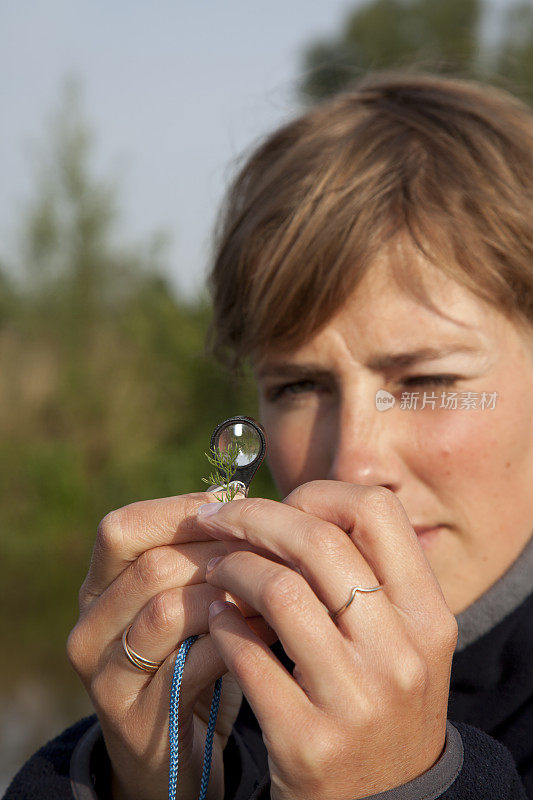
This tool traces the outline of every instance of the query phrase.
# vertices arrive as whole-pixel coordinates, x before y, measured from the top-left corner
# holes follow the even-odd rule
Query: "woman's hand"
[[[199,793],[207,726],[215,679],[224,674],[222,692],[213,745],[213,756],[208,800],[221,800],[224,784],[222,754],[240,707],[242,694],[209,635],[208,608],[212,601],[232,596],[204,581],[207,561],[238,546],[215,541],[194,521],[198,506],[208,502],[219,504],[211,493],[200,493],[135,503],[108,514],[100,523],[89,571],[79,593],[80,617],[68,640],[68,656],[82,680],[98,714],[112,766],[112,796],[121,800],[155,800],[168,797],[169,753],[169,698],[176,653],[183,641],[191,635],[201,634],[187,654],[180,693],[178,800],[196,800]],[[165,660],[153,675],[142,671],[128,661],[121,642],[123,632],[131,625],[127,640],[132,650],[153,661]],[[239,602],[244,616],[257,616],[248,622],[258,636],[273,644],[276,638],[254,610]]]
[[[297,488],[281,503],[259,499],[238,500],[220,507],[215,514],[197,517],[206,531],[217,540],[244,541],[270,552],[286,563],[275,563],[256,552],[238,551],[221,558],[206,576],[210,585],[231,592],[259,611],[277,634],[289,658],[296,663],[291,677],[268,647],[252,631],[234,606],[210,618],[210,634],[229,670],[243,690],[259,722],[268,751],[273,800],[353,800],[406,783],[429,769],[438,759],[444,747],[451,661],[457,639],[457,626],[399,500],[388,489],[317,480]],[[334,621],[329,614],[343,607],[353,586],[372,587],[382,583],[385,589],[369,594],[357,594],[349,607]]]

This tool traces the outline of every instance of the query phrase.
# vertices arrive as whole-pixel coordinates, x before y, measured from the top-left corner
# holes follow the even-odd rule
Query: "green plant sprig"
[[[226,502],[234,499],[240,488],[235,485],[231,485],[231,479],[237,467],[237,460],[240,450],[237,443],[233,443],[224,451],[217,449],[205,454],[209,462],[215,469],[207,478],[202,478],[202,481],[210,485],[221,486],[220,492],[222,496],[215,492],[215,497],[221,502]]]

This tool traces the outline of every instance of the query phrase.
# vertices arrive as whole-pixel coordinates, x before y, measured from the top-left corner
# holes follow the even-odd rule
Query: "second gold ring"
[[[130,662],[140,670],[150,673],[156,672],[164,662],[164,659],[158,662],[144,658],[133,650],[129,645],[127,640],[127,636],[132,626],[131,625],[123,632],[122,641],[123,648]]]

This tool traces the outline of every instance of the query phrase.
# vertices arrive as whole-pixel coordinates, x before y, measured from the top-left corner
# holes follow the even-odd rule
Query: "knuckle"
[[[300,750],[297,755],[297,759],[299,763],[299,769],[309,775],[314,783],[324,778],[324,770],[338,759],[338,743],[329,736],[319,727],[315,730],[306,732],[305,743],[305,747]]]
[[[121,548],[123,544],[125,536],[124,516],[125,508],[121,508],[110,512],[102,518],[98,526],[97,531],[97,543],[100,549],[104,552],[113,552]]]
[[[213,492],[207,491],[202,492],[193,493],[172,497],[164,500],[168,517],[168,522],[169,526],[185,534],[190,533],[197,530],[197,523],[196,514],[200,505],[212,502],[213,498]]]
[[[150,627],[157,631],[164,631],[171,630],[179,620],[182,612],[182,604],[175,591],[163,591],[154,596],[148,604],[148,623]]]
[[[398,660],[398,666],[395,675],[395,684],[397,688],[403,695],[423,694],[428,686],[429,680],[429,667],[425,660],[415,652],[409,652],[403,654],[401,659]]]
[[[236,501],[240,504],[240,513],[241,521],[245,527],[247,522],[252,524],[257,518],[262,519],[265,513],[265,506],[266,504],[264,500],[260,498],[248,498],[245,500]]]
[[[309,491],[308,487],[313,484],[306,483],[308,484],[302,484],[298,486],[294,489],[284,498],[284,502],[295,507],[300,508],[305,504],[305,499]]]
[[[302,603],[302,584],[303,580],[295,571],[284,569],[280,570],[272,571],[265,580],[262,589],[262,594],[265,604],[270,608],[280,611],[292,608]]]
[[[145,551],[136,559],[136,571],[139,582],[145,587],[150,588],[164,584],[172,576],[175,571],[175,565],[171,557],[172,552],[166,547],[156,547]]]
[[[284,502],[288,504],[302,509],[310,505],[307,501],[308,497],[312,504],[318,493],[324,491],[324,485],[329,481],[319,480],[318,479],[301,484],[294,489],[285,497]]]
[[[77,624],[71,631],[67,639],[66,650],[68,659],[77,672],[78,670],[83,651],[82,646],[82,637],[80,633],[80,626]]]
[[[218,555],[221,560],[215,566],[214,571],[218,570],[227,566],[231,567],[235,566],[238,569],[246,570],[248,565],[249,551],[243,550],[235,550],[228,553]]]
[[[385,487],[379,486],[373,486],[365,488],[359,499],[359,505],[362,510],[373,516],[384,518],[397,514],[401,507],[401,503],[393,492]]]
[[[246,681],[250,680],[252,681],[256,679],[257,675],[261,673],[264,668],[264,657],[260,657],[254,648],[249,647],[246,642],[236,642],[231,655],[233,669],[237,675]]]
[[[97,531],[97,540],[100,546],[105,552],[110,551],[115,552],[122,549],[126,538],[137,528],[144,525],[146,521],[145,518],[147,511],[153,501],[136,501],[131,503],[110,512],[100,521]]]
[[[314,742],[314,747],[316,755],[316,763],[318,763],[320,767],[320,772],[322,774],[325,766],[334,764],[338,758],[339,752],[339,744],[335,737],[322,735],[319,738],[315,737]]]
[[[95,656],[94,648],[88,638],[86,626],[79,621],[71,631],[68,636],[66,644],[66,652],[68,660],[84,684],[93,667]]]
[[[348,540],[346,534],[339,529],[326,523],[320,530],[313,542],[314,547],[316,551],[316,558],[331,562],[338,563],[346,559],[346,549]]]

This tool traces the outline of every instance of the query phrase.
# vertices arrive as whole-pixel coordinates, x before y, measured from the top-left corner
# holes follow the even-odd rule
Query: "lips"
[[[418,536],[429,531],[431,531],[436,529],[442,527],[441,525],[437,524],[438,525],[430,526],[417,526],[413,525],[413,528]]]
[[[445,526],[441,525],[437,525],[433,526],[413,526],[414,529],[422,548],[427,549],[439,535]]]

